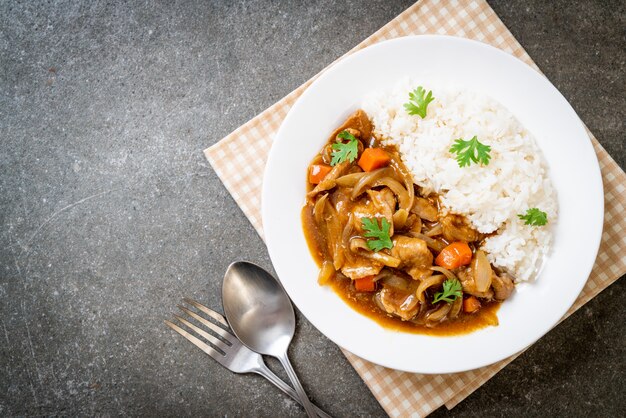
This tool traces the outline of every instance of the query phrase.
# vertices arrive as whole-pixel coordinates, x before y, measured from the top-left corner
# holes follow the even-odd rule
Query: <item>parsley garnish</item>
[[[338,142],[332,145],[333,152],[332,153],[331,166],[334,166],[339,163],[349,160],[350,162],[354,162],[358,155],[358,140],[351,134],[345,130],[340,132],[337,136],[338,138],[347,139],[348,143]]]
[[[456,280],[447,279],[443,284],[443,291],[435,293],[435,296],[432,303],[434,304],[438,302],[443,301],[450,303],[454,302],[458,297],[462,297],[462,286],[460,282]]]
[[[477,136],[474,136],[471,140],[465,141],[460,138],[455,140],[455,142],[449,150],[449,152],[458,154],[457,155],[456,159],[460,167],[469,166],[471,162],[478,163],[485,165],[488,165],[491,157],[489,154],[491,147],[483,144],[478,141]]]
[[[531,208],[527,210],[525,215],[517,215],[520,219],[525,221],[525,225],[539,226],[543,226],[547,224],[547,214],[537,208]]]
[[[405,109],[409,115],[418,115],[422,118],[426,118],[428,104],[434,100],[434,97],[432,97],[432,91],[428,91],[427,95],[425,90],[422,86],[418,86],[416,89],[409,93],[409,97],[410,101],[404,104]]]
[[[390,224],[386,218],[382,218],[380,228],[376,219],[377,218],[361,218],[363,228],[366,232],[363,236],[370,238],[375,238],[377,239],[367,241],[367,247],[376,252],[377,252],[385,248],[390,249],[394,246],[389,236]]]

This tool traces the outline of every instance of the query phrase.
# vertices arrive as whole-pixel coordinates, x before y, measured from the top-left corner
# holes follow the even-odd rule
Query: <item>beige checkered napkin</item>
[[[262,179],[257,174],[263,172],[271,143],[282,121],[290,108],[312,80],[311,80],[205,151],[205,155],[224,184],[259,233],[263,237],[260,208]],[[442,405],[452,408],[503,368],[519,354],[490,366],[468,372],[445,375],[430,375],[412,374],[384,368],[361,359],[344,350],[346,356],[390,416],[425,416]],[[521,59],[538,70],[530,58],[484,0],[449,1],[422,0],[405,11],[355,48],[350,53],[380,41],[402,36],[420,34],[444,34],[470,38],[493,45]],[[590,133],[589,133],[599,160],[604,183],[605,197],[605,223],[598,258],[586,286],[566,317],[592,298],[626,272],[626,221],[624,214],[626,203],[626,174],[622,171]]]

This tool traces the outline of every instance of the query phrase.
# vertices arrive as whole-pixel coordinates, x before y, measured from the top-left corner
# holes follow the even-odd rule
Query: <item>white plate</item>
[[[415,36],[386,41],[360,51],[342,60],[323,73],[303,94],[287,115],[275,139],[265,171],[262,199],[263,224],[270,256],[280,280],[295,304],[311,323],[335,343],[362,358],[389,368],[422,373],[450,373],[468,370],[491,364],[523,350],[549,331],[563,316],[581,291],[593,266],[601,237],[603,217],[603,189],[598,163],[589,138],[575,112],[559,92],[547,79],[511,55],[485,44],[465,39],[443,36]],[[498,313],[500,325],[483,329],[467,335],[448,337],[435,337],[389,330],[353,310],[330,289],[316,284],[318,269],[308,250],[302,230],[300,215],[305,199],[307,165],[326,141],[328,136],[360,103],[373,90],[391,87],[401,78],[412,77],[428,85],[428,74],[484,93],[506,106],[535,137],[549,165],[550,175],[558,195],[559,215],[552,252],[535,283],[519,287],[514,297],[503,304]]]

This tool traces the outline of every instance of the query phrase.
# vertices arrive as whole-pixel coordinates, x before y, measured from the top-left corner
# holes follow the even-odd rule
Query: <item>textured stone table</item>
[[[162,324],[182,296],[192,296],[214,307],[220,307],[219,289],[224,269],[233,260],[246,259],[271,267],[264,245],[206,162],[201,151],[285,95],[409,6],[411,1],[324,2],[103,2],[99,1],[15,2],[6,0],[0,6],[0,384],[0,415],[280,416],[304,415],[300,408],[259,377],[232,375]],[[625,409],[625,285],[622,281],[610,287],[452,411],[440,409],[433,416],[623,416]],[[561,90],[610,154],[625,167],[625,14],[623,1],[493,1],[492,6],[553,83]],[[379,416],[385,413],[341,353],[300,315],[291,358],[311,398],[335,416]]]

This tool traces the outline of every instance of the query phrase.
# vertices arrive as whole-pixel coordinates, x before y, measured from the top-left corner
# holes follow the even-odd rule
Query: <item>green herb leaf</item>
[[[350,162],[354,162],[358,155],[358,140],[351,134],[345,130],[337,134],[338,138],[347,139],[348,143],[338,142],[332,145],[333,152],[332,150],[331,166],[334,166],[345,161],[349,160]]]
[[[547,214],[537,208],[531,208],[526,211],[526,214],[522,215],[519,214],[517,215],[520,219],[525,221],[525,225],[539,226],[543,226],[547,224]]]
[[[422,118],[426,118],[428,104],[434,100],[434,97],[432,97],[432,91],[428,91],[427,95],[425,90],[422,86],[418,86],[416,89],[409,93],[409,97],[410,101],[404,104],[405,109],[409,115],[418,115]]]
[[[435,293],[435,296],[432,303],[434,304],[443,301],[450,303],[454,302],[458,297],[462,297],[462,286],[460,282],[461,281],[448,279],[443,283],[443,291]]]
[[[491,147],[483,144],[478,141],[477,136],[474,136],[471,140],[465,141],[460,138],[455,140],[455,142],[449,150],[450,153],[457,154],[456,159],[460,167],[468,166],[472,163],[479,163],[484,165],[488,165],[491,158],[489,154]]]
[[[376,252],[377,252],[385,248],[390,249],[394,246],[389,235],[390,225],[386,218],[382,218],[380,228],[376,218],[361,218],[363,228],[366,232],[363,236],[370,238],[375,238],[377,239],[367,241],[367,247]]]

